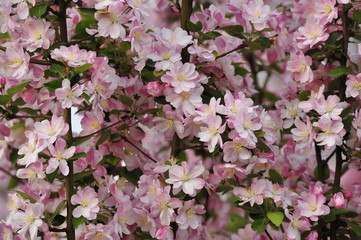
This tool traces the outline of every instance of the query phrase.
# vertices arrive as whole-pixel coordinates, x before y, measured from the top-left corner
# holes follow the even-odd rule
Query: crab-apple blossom
[[[74,210],[72,214],[73,214],[74,217],[78,218],[82,216],[90,220],[92,220],[96,218],[98,212],[99,212],[100,208],[98,205],[99,201],[97,197],[98,197],[98,195],[93,188],[92,188],[88,186],[83,189],[79,190],[76,194],[71,197],[71,203],[74,205],[78,205]]]
[[[349,97],[357,97],[361,95],[361,73],[355,76],[353,75],[348,75],[348,77],[346,83],[347,88],[346,89],[346,96]]]
[[[321,130],[321,132],[317,134],[316,141],[319,142],[319,145],[325,145],[328,149],[336,145],[341,145],[342,143],[342,138],[345,134],[346,133],[342,122],[336,120],[332,120],[326,116],[322,116],[318,122],[313,123],[313,125]]]
[[[296,210],[298,210],[302,216],[308,217],[309,218],[313,221],[317,221],[319,216],[323,215],[327,215],[330,211],[330,208],[323,204],[326,202],[326,198],[322,195],[308,194],[307,193],[298,200],[298,204]]]
[[[71,107],[82,103],[83,102],[83,98],[81,96],[83,92],[84,87],[83,85],[81,86],[77,84],[73,86],[71,86],[70,82],[67,78],[62,81],[62,88],[60,88],[56,89],[55,94],[57,98],[61,103],[62,104],[62,108],[71,108]]]
[[[169,172],[169,178],[165,181],[168,183],[173,185],[173,192],[178,193],[181,188],[183,192],[191,196],[195,196],[196,192],[204,187],[205,182],[200,176],[204,171],[204,167],[201,165],[189,166],[189,164],[188,163],[183,161],[180,166],[176,166],[170,167]]]
[[[74,154],[76,149],[74,146],[69,147],[71,148],[66,148],[66,143],[64,139],[60,138],[55,142],[55,147],[51,144],[48,148],[52,157],[52,158],[49,159],[49,161],[48,165],[46,169],[46,173],[48,174],[53,172],[59,167],[60,172],[65,176],[69,174],[69,168],[66,159],[67,159],[71,158]]]

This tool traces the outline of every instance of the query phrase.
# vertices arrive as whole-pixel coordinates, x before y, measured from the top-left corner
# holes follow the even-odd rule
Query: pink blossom
[[[192,36],[188,35],[188,34],[186,31],[179,27],[178,27],[173,31],[171,30],[166,28],[162,28],[160,31],[160,34],[159,39],[165,44],[169,44],[174,47],[176,47],[178,46],[182,48],[185,47],[192,42]]]
[[[161,70],[165,71],[171,68],[176,63],[181,61],[181,49],[176,47],[166,47],[168,46],[159,42],[158,42],[156,43],[155,43],[153,51],[149,54],[148,53],[148,58],[149,58],[156,62],[155,65],[156,70]]]
[[[296,210],[300,211],[300,215],[303,216],[310,218],[313,221],[317,221],[319,216],[323,215],[327,215],[330,211],[329,207],[323,204],[326,202],[326,198],[322,195],[308,194],[303,195],[299,201],[298,199],[298,205],[296,206]]]
[[[336,6],[335,8],[336,0],[321,0],[318,2],[318,6],[314,9],[316,10],[315,17],[318,21],[319,19],[319,24],[326,24],[332,22],[332,20],[338,17],[338,10]]]
[[[40,162],[36,162],[34,163],[33,163],[27,167],[26,168],[18,169],[16,176],[22,179],[27,179],[30,181],[36,181],[40,179],[44,179],[45,178],[45,174],[43,170],[43,166]]]
[[[298,142],[302,144],[302,146],[305,145],[311,145],[316,137],[316,135],[313,129],[312,124],[310,121],[310,120],[307,116],[306,121],[306,123],[298,119],[295,120],[295,124],[296,128],[291,129],[293,139]]]
[[[179,208],[182,206],[182,202],[179,199],[175,198],[171,198],[169,194],[170,188],[170,186],[168,186],[164,188],[164,192],[157,192],[157,196],[152,203],[151,208],[151,214],[154,218],[155,217],[159,216],[160,220],[160,223],[163,225],[169,226],[170,223],[174,215],[174,210],[175,208]]]
[[[340,121],[331,120],[331,119],[325,116],[322,116],[318,122],[313,123],[313,126],[318,127],[322,132],[317,134],[316,141],[319,142],[319,145],[325,145],[327,149],[328,149],[334,146],[334,145],[338,145],[338,146],[342,144],[342,138],[346,133],[343,123]]]
[[[347,85],[346,92],[346,97],[353,97],[355,98],[360,96],[361,94],[361,73],[360,73],[355,76],[353,75],[349,75],[347,76],[346,87]]]
[[[20,165],[26,165],[26,167],[35,162],[38,160],[38,154],[46,148],[48,144],[46,140],[42,138],[39,138],[35,133],[30,131],[26,131],[25,134],[28,140],[23,144],[20,146],[19,150],[19,154],[24,154],[24,157],[18,160],[17,163]]]
[[[337,209],[341,208],[345,208],[346,206],[347,201],[344,198],[343,194],[340,192],[337,193],[333,196],[332,197],[329,203],[328,202],[328,206],[333,207],[335,207]]]
[[[16,212],[12,218],[12,221],[8,223],[10,224],[16,229],[20,229],[17,233],[21,235],[25,235],[28,233],[29,238],[27,239],[33,240],[37,239],[37,235],[39,227],[40,227],[44,224],[41,218],[43,217],[44,209],[44,205],[41,203],[36,203],[32,204],[30,203],[25,207],[24,211],[20,211]]]
[[[308,22],[307,21],[305,26],[299,28],[298,30],[299,31],[294,34],[297,41],[297,45],[300,49],[304,49],[309,47],[311,48],[315,45],[326,40],[329,36],[329,35],[326,31],[328,30],[321,24],[316,24],[312,21]]]
[[[10,129],[6,126],[4,124],[0,124],[0,140],[4,140],[4,137],[8,137],[10,134]]]
[[[170,65],[170,71],[169,71],[164,75],[161,78],[162,81],[169,84],[174,87],[174,92],[178,94],[182,92],[188,92],[196,86],[198,79],[198,73],[195,69],[195,65],[190,63],[181,64],[183,63],[181,62],[177,62],[174,64]]]
[[[319,238],[318,237],[318,233],[315,229],[313,232],[312,230],[309,234],[305,239],[306,240],[318,240]]]
[[[194,205],[195,199],[194,199],[184,202],[184,204],[178,211],[178,215],[176,219],[176,221],[181,229],[186,229],[189,227],[193,229],[197,229],[201,224],[202,218],[199,214],[203,214],[206,212],[203,205]]]
[[[62,88],[59,88],[55,90],[55,94],[57,98],[61,103],[63,109],[67,108],[71,108],[73,106],[81,104],[83,102],[83,98],[81,96],[83,92],[84,86],[82,85],[76,84],[72,87],[70,86],[70,82],[67,78],[62,81]]]
[[[80,204],[74,209],[73,214],[74,217],[78,218],[82,216],[90,220],[96,219],[97,214],[99,210],[100,209],[98,205],[99,201],[97,197],[98,195],[93,188],[92,188],[88,186],[83,189],[79,190],[78,190],[76,194],[72,196],[71,201],[71,202],[74,206]]]
[[[223,151],[224,153],[224,161],[228,162],[232,162],[248,160],[252,155],[250,151],[246,148],[255,148],[255,146],[253,143],[246,139],[238,137],[237,137],[232,140],[234,141],[229,141],[224,143]]]
[[[333,120],[339,120],[342,118],[339,116],[342,112],[348,105],[346,102],[340,102],[340,98],[338,96],[334,95],[329,95],[325,101],[323,97],[320,98],[318,102],[316,102],[315,110],[321,115],[326,116],[332,119]]]
[[[201,178],[198,177],[204,172],[204,168],[202,164],[200,164],[190,167],[186,161],[182,161],[181,166],[174,166],[170,167],[169,172],[169,177],[166,182],[173,185],[173,192],[176,194],[182,189],[184,193],[185,193],[191,196],[195,196],[198,190],[202,189],[205,185],[205,181]]]
[[[307,231],[309,231],[311,226],[311,225],[308,219],[304,217],[302,217],[298,211],[296,211],[291,215],[288,211],[285,211],[285,214],[290,221],[290,222],[286,231],[288,239],[291,240],[299,240],[301,239],[301,235],[300,232]]]
[[[84,239],[87,240],[89,239],[94,240],[113,240],[115,239],[111,236],[109,227],[102,224],[92,225],[94,224],[90,224],[87,226],[87,230],[84,235]]]
[[[7,32],[10,30],[14,30],[16,22],[13,19],[10,14],[11,14],[12,10],[11,4],[2,4],[0,10],[0,32],[3,33]]]
[[[115,39],[118,38],[124,38],[126,34],[126,30],[122,24],[125,24],[130,18],[131,17],[129,13],[127,14],[123,14],[123,12],[125,12],[127,5],[122,2],[118,1],[117,2],[113,2],[109,7],[107,12],[105,13],[95,13],[95,17],[98,22],[98,30],[100,35],[104,37],[110,36],[110,37]]]
[[[34,123],[35,131],[40,138],[43,138],[47,140],[49,144],[51,144],[55,142],[58,136],[62,136],[66,134],[68,131],[69,127],[67,123],[65,123],[64,118],[53,115],[51,121],[47,120],[43,120],[42,122],[38,122]]]
[[[51,51],[51,57],[56,60],[66,63],[68,66],[73,67],[79,67],[87,63],[89,63],[89,59],[92,59],[93,56],[95,56],[95,52],[87,52],[87,51],[83,49],[79,49],[79,45],[72,45],[68,47],[62,46]]]
[[[233,192],[237,197],[241,198],[242,202],[238,204],[240,205],[240,206],[248,202],[249,202],[251,206],[253,206],[255,202],[256,204],[261,205],[262,204],[265,197],[264,196],[265,192],[269,189],[270,189],[271,182],[267,180],[263,179],[261,179],[256,182],[252,183],[250,187],[248,188],[244,188],[238,187],[233,190]]]
[[[313,74],[312,70],[310,66],[312,65],[312,60],[310,56],[306,56],[300,51],[295,53],[291,53],[290,60],[288,61],[287,68],[288,71],[292,72],[293,77],[295,81],[302,83],[311,82],[313,81]]]
[[[122,204],[118,206],[117,211],[114,217],[112,224],[114,225],[115,229],[114,231],[122,237],[124,232],[124,234],[130,234],[129,227],[130,225],[134,224],[135,221],[133,217],[132,205],[129,199],[125,202],[122,202]]]
[[[74,155],[76,148],[73,146],[69,147],[71,148],[66,149],[66,143],[64,139],[60,138],[55,142],[55,147],[51,144],[48,148],[52,156],[53,157],[49,159],[49,161],[48,165],[46,169],[46,173],[49,174],[53,172],[59,167],[59,169],[64,176],[67,176],[69,172],[69,168],[66,159],[68,159]]]
[[[157,81],[152,81],[147,84],[147,90],[148,94],[155,97],[159,97],[162,93],[163,89],[162,85]]]
[[[223,145],[223,141],[220,134],[222,134],[225,130],[226,125],[224,123],[222,126],[222,118],[219,116],[215,115],[211,115],[207,117],[206,121],[207,127],[200,127],[200,131],[198,134],[198,136],[202,142],[207,142],[208,146],[208,151],[213,152],[217,144],[220,144],[221,149]]]
[[[244,5],[242,5],[242,16],[246,21],[247,22],[251,22],[254,27],[256,31],[259,31],[265,28],[266,28],[268,20],[269,20],[271,12],[270,7],[269,5],[265,5],[262,1],[253,1],[253,0],[248,2],[248,4]]]
[[[233,96],[233,94],[228,90],[227,89],[225,96],[224,95],[225,106],[221,105],[220,107],[219,105],[218,111],[221,115],[222,114],[230,116],[234,116],[243,108],[251,108],[253,104],[253,100],[249,98],[246,98],[245,94],[243,92],[239,92]]]
[[[262,125],[256,121],[257,113],[251,108],[244,108],[239,111],[235,116],[235,118],[233,124],[235,129],[241,138],[247,139],[254,142],[257,142],[257,138],[254,133],[254,131],[261,129]]]
[[[55,31],[54,29],[50,29],[51,25],[48,21],[47,23],[44,19],[38,19],[40,20],[35,20],[30,22],[29,24],[24,26],[21,35],[22,43],[23,45],[28,51],[33,52],[37,49],[40,48],[47,49],[50,47],[51,43],[55,36]]]
[[[0,68],[0,73],[5,77],[12,77],[18,79],[22,79],[28,74],[30,57],[28,53],[23,50],[22,46],[18,43],[8,43],[10,44],[6,44],[6,52],[0,51],[0,64],[2,64],[5,66]]]
[[[155,238],[161,240],[173,240],[174,238],[172,228],[169,226],[162,226],[156,231],[155,236]]]
[[[355,117],[352,121],[352,126],[355,128],[358,140],[361,140],[361,110],[355,110]]]
[[[164,95],[166,96],[166,100],[168,103],[169,101],[172,106],[176,108],[176,111],[187,116],[189,116],[195,113],[196,108],[201,106],[202,104],[202,100],[201,95],[203,91],[203,87],[199,86],[200,87],[196,87],[188,92],[182,92],[179,94],[175,93],[173,88],[166,88],[164,91]]]

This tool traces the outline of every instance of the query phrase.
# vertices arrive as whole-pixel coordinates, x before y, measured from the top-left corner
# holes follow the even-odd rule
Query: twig
[[[218,59],[228,55],[229,54],[233,52],[237,51],[246,47],[246,45],[244,44],[242,44],[237,47],[229,51],[217,56],[215,59]]]
[[[265,231],[265,232],[269,239],[272,240],[274,239],[272,237],[266,228]]]
[[[19,182],[22,183],[22,179],[21,179],[16,176],[12,174],[8,171],[2,167],[0,167],[0,171],[4,172],[4,173],[13,178]]]
[[[155,159],[150,156],[137,146],[129,140],[124,136],[122,136],[122,139],[127,142],[139,151],[148,158],[154,162],[157,162]]]

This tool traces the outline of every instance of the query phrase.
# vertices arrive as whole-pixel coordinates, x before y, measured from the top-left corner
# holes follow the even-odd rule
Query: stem
[[[324,161],[323,163],[322,158],[320,146],[319,147],[315,141],[315,147],[316,155],[317,165],[318,181],[319,179],[322,183],[325,179],[324,178],[324,171],[323,169],[324,165]]]
[[[249,53],[249,54],[245,56],[248,61],[249,62],[252,76],[253,76],[254,82],[255,87],[258,92],[258,93],[254,95],[254,101],[256,105],[260,105],[262,103],[263,97],[263,93],[261,88],[260,88],[258,79],[257,75],[256,64],[255,59],[253,53]]]
[[[123,136],[122,135],[122,139],[127,142],[139,151],[148,158],[154,162],[158,162],[156,160],[146,153],[141,149],[125,137]]]
[[[4,173],[13,178],[20,183],[22,183],[22,179],[21,179],[16,176],[12,174],[7,170],[1,167],[0,166],[0,171],[4,172]]]
[[[223,57],[226,56],[231,53],[239,50],[244,48],[246,45],[242,44],[237,47],[229,51],[217,56],[215,59],[218,59]]]
[[[265,232],[269,239],[272,240],[274,239],[272,237],[266,228],[265,231]]]
[[[68,240],[76,240],[75,234],[75,230],[73,225],[73,221],[72,208],[71,199],[74,189],[74,167],[72,161],[68,161],[69,170],[69,174],[66,176],[65,181],[67,207],[66,227],[67,237]],[[67,31],[66,14],[66,4],[65,0],[57,0],[59,7],[58,17],[59,21],[60,33],[60,40],[65,43],[69,42],[68,41]],[[69,146],[72,146],[73,142],[72,129],[71,114],[71,110],[72,109],[68,108],[64,110],[64,118],[65,122],[69,125],[69,129],[67,133],[64,138]]]
[[[187,21],[189,21],[190,17],[192,13],[192,6],[193,0],[182,0],[181,17],[181,28],[186,31],[188,32]],[[187,45],[184,49],[183,47],[181,54],[183,63],[191,61],[190,60],[190,55],[188,51],[187,50],[188,46]]]
[[[345,66],[346,68],[347,62],[347,56],[349,40],[348,23],[348,13],[349,9],[343,5],[342,6],[343,10],[341,15],[343,31],[343,44],[342,55],[339,61],[341,66]],[[335,175],[333,187],[333,192],[334,194],[340,191],[340,181],[342,173],[342,166],[343,162],[342,157],[342,149],[339,145],[336,148],[336,160]],[[345,97],[346,84],[345,84],[347,76],[345,74],[341,79],[339,89],[339,94],[340,102],[344,101]],[[331,240],[337,240],[337,234],[338,224],[337,219],[335,221],[331,222],[330,231]]]

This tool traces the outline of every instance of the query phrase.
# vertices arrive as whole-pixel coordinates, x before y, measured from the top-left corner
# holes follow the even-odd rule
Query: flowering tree
[[[8,217],[0,222],[2,239],[52,239],[89,239],[93,240],[140,239],[291,239],[361,239],[361,183],[355,184],[352,192],[346,192],[340,185],[341,176],[350,168],[360,170],[361,118],[360,106],[361,92],[361,43],[361,6],[359,2],[346,0],[301,0],[295,1],[253,0],[198,1],[184,0],[1,0],[0,8],[0,179],[9,182]],[[73,114],[81,118],[81,131],[75,131]]]

